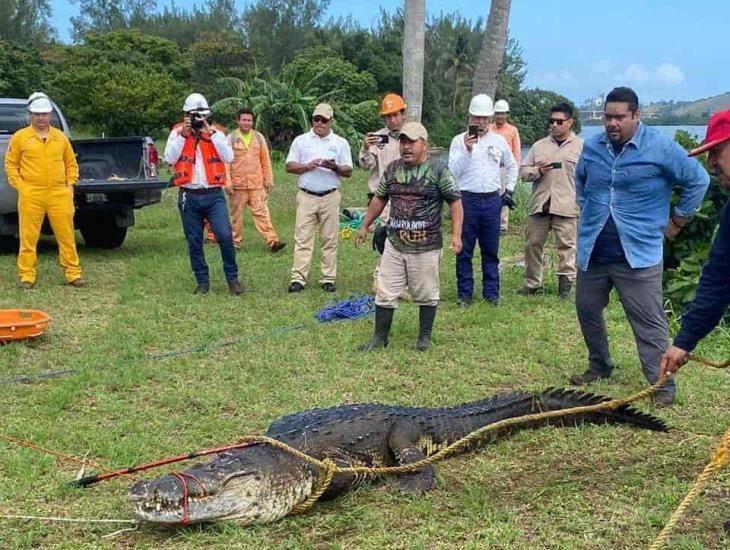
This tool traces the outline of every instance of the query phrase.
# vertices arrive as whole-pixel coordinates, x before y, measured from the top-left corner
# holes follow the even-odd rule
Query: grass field
[[[292,249],[294,179],[278,172],[271,207],[277,228],[289,246],[277,255],[269,255],[247,216],[245,246],[237,255],[247,294],[237,299],[226,292],[217,247],[206,248],[212,269],[212,294],[193,297],[194,283],[172,191],[167,191],[162,204],[141,210],[124,246],[111,252],[79,248],[89,289],[65,289],[51,240],[40,253],[38,287],[26,292],[15,287],[15,257],[0,256],[0,307],[42,308],[55,318],[45,338],[0,348],[0,382],[16,376],[71,369],[71,375],[24,384],[0,384],[0,432],[75,456],[83,456],[116,468],[237,440],[242,435],[260,433],[276,416],[308,408],[369,401],[414,405],[448,405],[505,391],[564,386],[569,375],[586,369],[586,356],[572,302],[557,300],[555,273],[545,274],[549,294],[527,299],[514,294],[522,283],[522,268],[504,268],[501,307],[478,303],[466,311],[455,307],[454,257],[446,250],[442,264],[442,297],[431,351],[420,355],[412,350],[417,328],[417,307],[405,303],[396,313],[390,347],[381,353],[361,354],[355,348],[372,334],[372,320],[318,325],[312,315],[332,298],[318,289],[318,255],[310,275],[312,283],[301,295],[286,294]],[[728,373],[690,365],[679,376],[677,406],[657,411],[647,402],[638,406],[665,419],[674,428],[667,434],[604,426],[524,432],[471,454],[439,463],[437,489],[417,500],[398,493],[388,482],[367,486],[304,514],[269,525],[245,528],[230,524],[169,528],[147,527],[109,539],[101,538],[120,526],[48,523],[0,519],[0,548],[637,548],[648,547],[708,460],[710,448],[730,423]],[[132,518],[132,510],[125,497],[130,479],[117,479],[83,490],[68,488],[65,482],[75,476],[78,466],[0,441],[0,513],[85,518]],[[730,516],[730,469],[716,477],[683,522],[670,547],[688,549],[728,547],[721,523]],[[619,367],[612,378],[590,388],[600,394],[627,396],[645,387],[629,326],[615,299],[607,311],[612,351]],[[344,240],[339,248],[338,298],[369,291],[375,253]],[[718,330],[698,352],[722,360],[730,355],[730,334]],[[343,206],[361,204],[366,190],[363,173],[345,184]],[[503,246],[502,258],[515,257],[522,248],[521,228],[515,223]],[[148,354],[208,345],[208,350],[154,361]],[[216,341],[241,337],[237,344],[215,347]],[[301,323],[305,328],[282,332],[275,329]]]

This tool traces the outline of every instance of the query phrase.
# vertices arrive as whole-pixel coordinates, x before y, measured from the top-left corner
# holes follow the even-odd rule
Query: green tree
[[[50,93],[63,107],[65,113],[71,121],[90,126],[111,135],[159,131],[180,116],[181,105],[189,85],[189,65],[175,43],[158,37],[143,35],[137,31],[123,30],[104,34],[88,34],[85,44],[58,48],[49,56],[48,87]]]
[[[517,91],[510,99],[510,105],[512,122],[517,126],[520,132],[521,139],[524,144],[531,144],[548,134],[548,121],[550,109],[553,105],[563,102],[570,104],[577,114],[577,108],[569,99],[557,93],[539,89]],[[580,132],[580,121],[576,114],[574,129],[576,133]]]
[[[344,104],[351,104],[373,99],[376,94],[377,85],[374,76],[367,72],[361,72],[351,63],[342,59],[335,51],[323,46],[304,50],[282,69],[282,79],[296,86],[308,86],[316,95],[321,96],[328,92],[332,101]]]
[[[0,96],[4,96],[20,98],[26,97],[35,91],[42,89],[43,85],[43,63],[38,49],[31,45],[20,45],[0,40]]]
[[[82,41],[89,32],[105,33],[117,30],[132,28],[135,23],[145,19],[147,12],[154,12],[157,8],[157,0],[71,0],[79,6],[79,15],[71,17],[72,29],[72,35],[75,41]]]
[[[497,83],[497,79],[502,63],[508,35],[508,27],[511,4],[511,0],[491,0],[486,29],[481,49],[476,66],[472,88],[472,96],[483,92],[493,98],[495,94]]]
[[[234,77],[244,80],[254,77],[259,72],[255,58],[245,46],[241,36],[233,31],[227,31],[218,33],[206,32],[201,34],[198,40],[191,47],[189,51],[192,64],[190,84],[193,88],[205,94],[214,95],[221,94],[215,84],[219,78],[228,77]]]
[[[259,0],[245,8],[242,18],[242,23],[248,47],[261,53],[272,70],[276,71],[283,65],[293,59],[297,52],[315,43],[314,34],[329,5],[329,0]]]
[[[1,0],[0,5],[0,41],[40,44],[48,43],[54,38],[55,32],[49,22],[51,11],[49,0]]]

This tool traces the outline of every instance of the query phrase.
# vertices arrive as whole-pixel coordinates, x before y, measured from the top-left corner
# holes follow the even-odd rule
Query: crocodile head
[[[167,475],[151,481],[141,481],[131,487],[128,494],[131,501],[136,504],[138,517],[143,521],[170,524],[225,521],[235,521],[243,524],[266,523],[282,518],[311,493],[316,476],[312,468],[306,463],[263,443],[228,452],[209,463],[191,468],[177,475]]]

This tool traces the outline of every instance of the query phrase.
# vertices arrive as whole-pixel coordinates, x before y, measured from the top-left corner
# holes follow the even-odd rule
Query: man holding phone
[[[358,158],[361,168],[371,171],[368,181],[368,205],[377,190],[381,178],[387,166],[392,162],[400,158],[399,141],[398,142],[399,133],[405,121],[405,113],[406,105],[401,95],[390,93],[383,97],[380,108],[380,114],[385,123],[385,127],[366,135],[363,142]],[[384,213],[381,218],[388,215]]]
[[[523,181],[532,182],[532,193],[528,208],[525,249],[525,286],[517,292],[524,296],[536,294],[542,289],[543,250],[550,231],[554,233],[559,260],[557,273],[558,277],[558,295],[564,299],[568,297],[576,276],[576,237],[578,209],[575,193],[575,169],[583,147],[583,140],[572,131],[574,116],[572,105],[560,103],[551,108],[549,118],[549,135],[534,143],[521,166],[520,174]]]
[[[463,248],[456,259],[457,295],[460,306],[465,307],[471,305],[474,285],[472,259],[476,242],[480,246],[482,265],[482,297],[491,304],[499,305],[499,257],[500,215],[503,204],[514,209],[513,195],[518,173],[518,166],[507,142],[501,135],[489,131],[489,126],[494,110],[492,99],[484,93],[472,97],[469,107],[469,131],[456,135],[451,142],[448,165],[455,178],[461,192],[464,215],[462,240]],[[501,179],[500,169],[503,165],[505,173],[505,193],[500,195]]]
[[[353,171],[350,147],[346,140],[332,132],[334,110],[329,104],[321,103],[315,107],[312,117],[312,130],[296,137],[292,144],[286,160],[286,172],[299,175],[294,241],[294,254],[289,293],[301,292],[305,288],[312,256],[315,237],[319,228],[322,251],[321,271],[322,269],[321,288],[326,292],[335,292],[337,249],[339,237],[340,178],[351,176]]]

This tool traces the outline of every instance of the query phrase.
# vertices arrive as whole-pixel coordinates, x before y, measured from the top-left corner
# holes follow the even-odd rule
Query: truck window
[[[29,123],[29,116],[25,105],[21,104],[0,104],[0,134],[12,134],[21,128],[26,127]],[[51,115],[51,125],[63,131],[60,119],[55,108]]]

